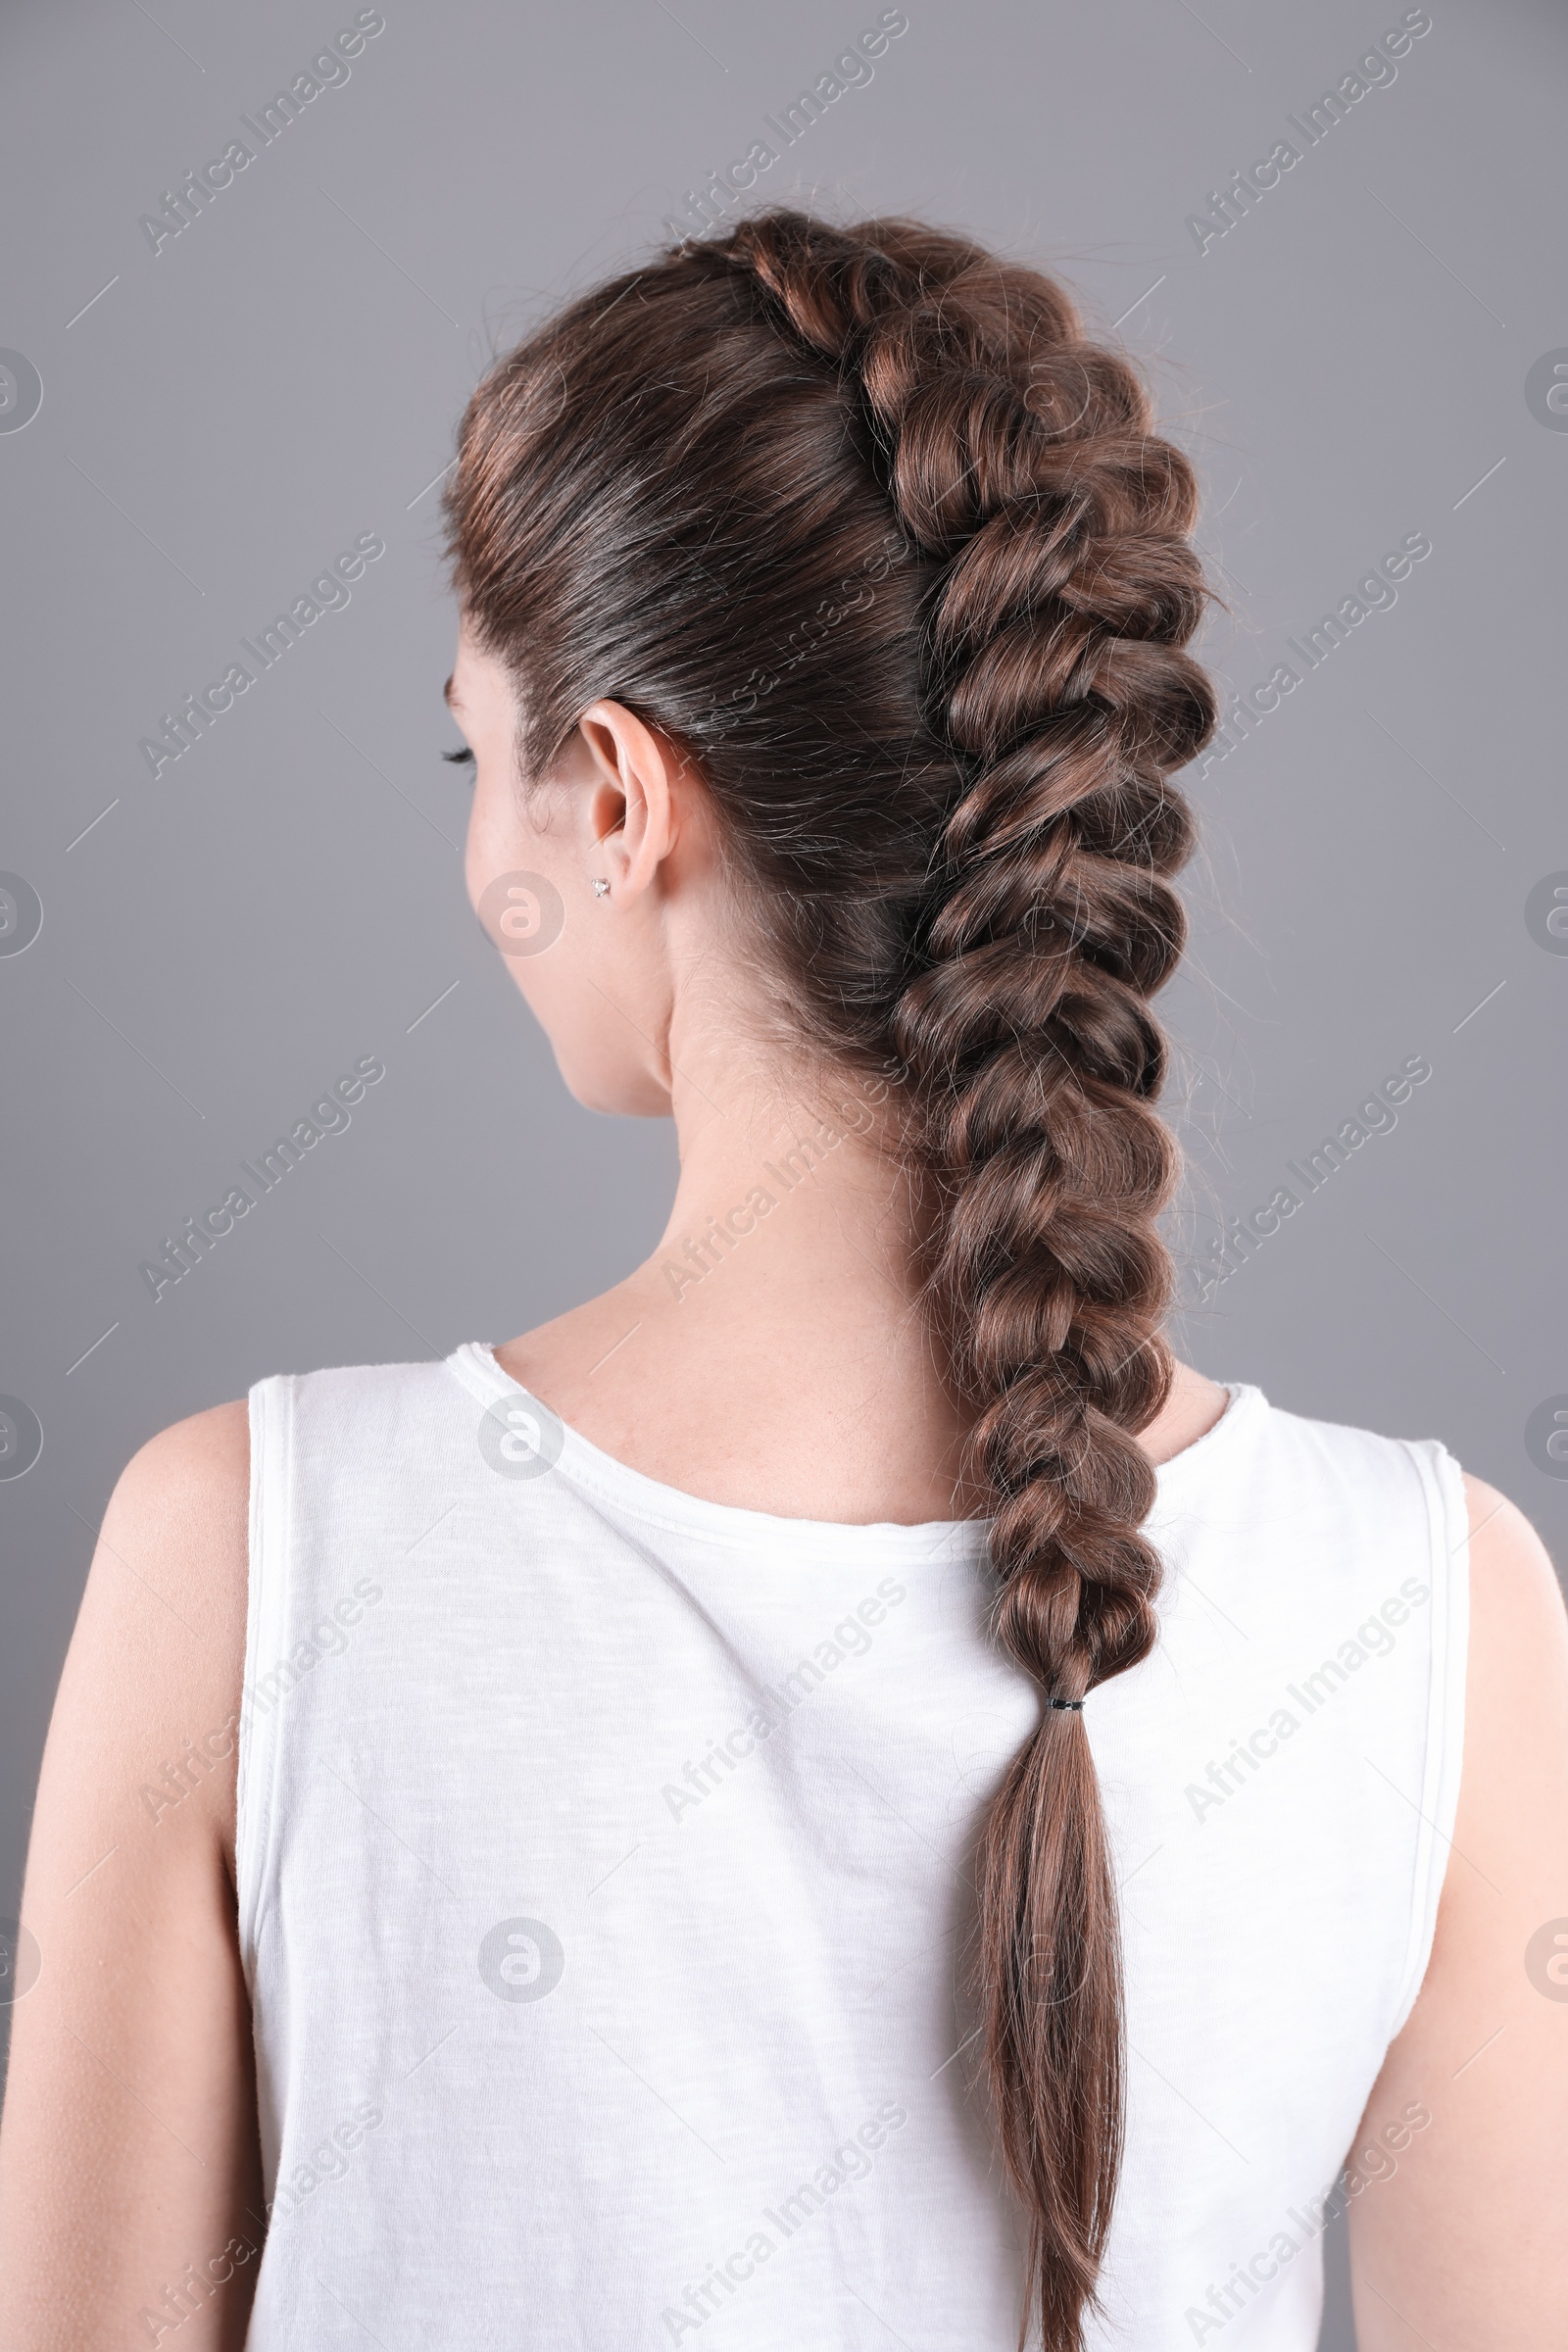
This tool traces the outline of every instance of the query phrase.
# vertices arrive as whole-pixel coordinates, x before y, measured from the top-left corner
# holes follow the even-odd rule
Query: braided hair
[[[990,1504],[996,1638],[1039,1689],[1040,1719],[990,1804],[975,1863],[985,2067],[1004,2166],[1028,2222],[1026,2315],[1050,2352],[1074,2352],[1096,2294],[1121,2154],[1123,2040],[1116,1891],[1082,1700],[1151,1650],[1160,1561],[1142,1532],[1156,1483],[1137,1437],[1165,1401],[1174,1368],[1160,1330],[1171,1274],[1155,1222],[1175,1180],[1175,1146],[1154,1111],[1165,1049],[1148,1004],[1182,953],[1185,917],[1170,881],[1194,846],[1190,812],[1165,778],[1199,752],[1215,722],[1213,688],[1188,653],[1206,596],[1191,540],[1198,491],[1186,458],[1152,431],[1147,391],[1123,358],[1085,339],[1072,302],[1054,280],[919,222],[884,218],[845,228],[778,208],[582,296],[496,365],[469,402],[446,505],[456,583],[469,624],[517,679],[523,772],[545,773],[590,701],[611,695],[688,748],[708,785],[764,945],[811,1040],[850,1067],[895,1074],[906,1142],[935,1206],[926,1272],[930,1322],[972,1421],[972,1468]]]

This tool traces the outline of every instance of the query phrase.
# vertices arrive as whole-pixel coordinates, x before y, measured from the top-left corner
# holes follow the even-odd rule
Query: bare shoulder
[[[164,1429],[137,1449],[117,1483],[110,1509],[159,1507],[185,1502],[205,1513],[237,1497],[243,1506],[248,1493],[249,1446],[248,1406],[242,1399],[210,1407]]]
[[[1497,1490],[1469,1473],[1462,1477],[1469,1512],[1473,1616],[1479,1607],[1484,1631],[1504,1632],[1508,1622],[1546,1633],[1568,1631],[1568,1615],[1553,1565],[1540,1535],[1521,1509]]]
[[[249,1436],[247,1404],[240,1400],[206,1409],[162,1431],[136,1452],[117,1483],[106,1513],[88,1587],[100,1589],[100,1606],[137,1621],[156,1644],[167,1638],[172,1618],[206,1650],[230,1642],[237,1624],[242,1642],[248,1581]]]
[[[122,1792],[134,1784],[142,1809],[158,1822],[157,1793],[178,1790],[206,1759],[189,1812],[220,1832],[225,1853],[232,1850],[234,1731],[242,1683],[248,1586],[249,1440],[247,1407],[237,1401],[208,1409],[166,1429],[141,1447],[122,1473],[107,1508],[68,1657],[51,1729],[46,1777],[63,1768],[88,1803],[93,1765]]]
[[[1470,1608],[1461,1778],[1430,1963],[1415,2007],[1389,2052],[1351,2152],[1351,2239],[1358,2341],[1365,2352],[1397,2352],[1416,2339],[1538,2352],[1559,2344],[1562,2280],[1568,2274],[1568,2204],[1548,2186],[1562,2176],[1562,2114],[1568,2106],[1568,1616],[1546,1548],[1523,1512],[1484,1481],[1467,1476]]]
[[[0,2339],[24,2352],[64,2344],[118,2344],[148,2332],[147,2280],[179,2277],[200,2249],[256,2240],[247,2212],[261,2212],[250,2019],[238,1942],[233,1864],[234,1795],[248,1577],[248,1432],[246,1407],[232,1403],[193,1416],[153,1438],[124,1469],[108,1505],[50,1724],[23,1892],[21,1961],[30,1979],[16,2004],[0,2157]],[[193,2347],[238,2342],[249,2283],[189,2319]],[[84,2226],[83,2182],[90,2184],[91,2228]]]
[[[1454,1837],[1456,1857],[1479,1848],[1496,1864],[1491,1876],[1541,1886],[1543,1866],[1568,1849],[1568,1614],[1552,1562],[1537,1531],[1519,1507],[1487,1483],[1465,1476],[1470,1531],[1470,1623],[1463,1769]],[[1439,1929],[1439,1954],[1458,1914],[1488,1916],[1491,1901],[1478,1870],[1456,1859],[1446,1873]],[[1568,1913],[1567,1882],[1557,1908]]]

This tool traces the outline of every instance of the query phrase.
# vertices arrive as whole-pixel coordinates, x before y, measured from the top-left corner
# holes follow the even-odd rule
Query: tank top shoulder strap
[[[252,1971],[275,1874],[277,1842],[288,1813],[284,1785],[300,1768],[299,1747],[309,1726],[322,1726],[340,1702],[328,1664],[355,1643],[367,1619],[384,1609],[389,1569],[413,1558],[421,1536],[461,1501],[471,1466],[473,1408],[444,1362],[343,1367],[265,1378],[250,1390],[249,1579],[245,1666],[239,1723],[236,1843],[240,1942],[247,1969]]]

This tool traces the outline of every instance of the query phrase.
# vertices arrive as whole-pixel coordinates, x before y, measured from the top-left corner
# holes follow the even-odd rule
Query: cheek
[[[468,899],[514,983],[534,1013],[553,1031],[560,1019],[563,995],[570,1003],[571,982],[568,970],[582,942],[565,938],[565,899],[572,886],[570,846],[556,830],[541,830],[532,813],[541,806],[521,796],[508,777],[488,782],[482,774],[475,786],[466,838],[465,875]]]
[[[538,837],[527,821],[525,807],[508,781],[498,783],[483,769],[475,783],[467,827],[465,868],[468,897],[475,909],[486,887],[497,875],[517,870],[539,871]]]

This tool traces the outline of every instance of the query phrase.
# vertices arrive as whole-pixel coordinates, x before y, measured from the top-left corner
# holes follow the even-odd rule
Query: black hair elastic
[[[1084,1704],[1084,1700],[1071,1700],[1054,1696],[1050,1700],[1050,1707],[1056,1709],[1082,1711]]]

